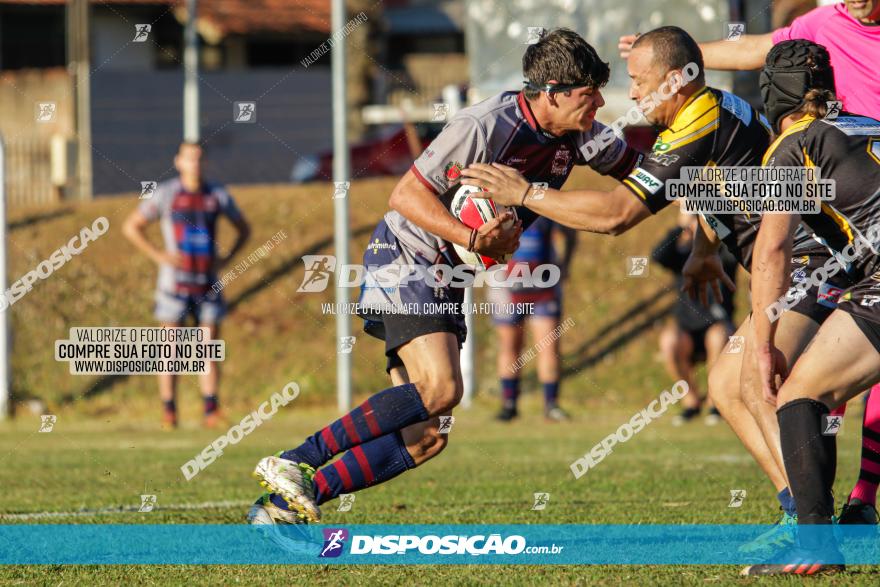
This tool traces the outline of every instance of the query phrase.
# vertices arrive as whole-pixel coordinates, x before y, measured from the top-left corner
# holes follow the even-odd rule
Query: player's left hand
[[[771,343],[758,346],[755,350],[764,398],[765,401],[774,406],[777,404],[777,396],[779,389],[777,382],[777,375],[782,383],[784,382],[788,375],[787,361],[783,353]]]
[[[722,284],[732,292],[736,291],[736,286],[724,270],[719,254],[703,255],[692,252],[688,258],[682,270],[683,281],[681,291],[687,293],[694,299],[698,299],[704,306],[708,306],[708,296],[707,289],[711,286],[716,302],[723,300],[720,284]]]
[[[506,206],[519,206],[531,185],[517,169],[497,163],[487,164],[473,163],[462,171],[463,179],[462,184],[483,188],[483,194],[471,194],[472,197],[490,198],[497,203]]]

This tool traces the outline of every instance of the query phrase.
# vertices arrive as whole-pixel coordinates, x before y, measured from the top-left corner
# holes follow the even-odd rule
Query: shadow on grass
[[[324,249],[333,244],[333,236],[319,240],[300,252],[296,253],[287,261],[266,275],[257,283],[247,288],[234,298],[227,301],[229,311],[234,310],[238,305],[252,297],[267,287],[275,280],[290,272],[300,265],[302,256],[319,254]],[[375,223],[370,223],[352,229],[350,235],[354,239],[369,233],[375,228]]]
[[[10,223],[8,226],[9,230],[15,230],[35,225],[45,221],[51,220],[72,214],[74,210],[71,206],[47,212],[40,213],[28,216]]]
[[[656,291],[645,298],[635,303],[625,310],[621,316],[612,319],[592,337],[569,355],[573,362],[566,361],[567,365],[562,372],[563,378],[573,375],[584,369],[591,367],[610,354],[627,344],[653,325],[655,321],[670,315],[675,305],[677,297],[675,288],[666,288]]]

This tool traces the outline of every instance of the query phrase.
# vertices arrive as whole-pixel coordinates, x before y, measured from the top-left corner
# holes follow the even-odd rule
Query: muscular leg
[[[782,490],[787,484],[782,471],[774,459],[770,449],[767,445],[760,427],[743,401],[740,390],[740,376],[743,353],[722,353],[716,360],[709,374],[709,394],[719,411],[778,491]],[[747,336],[749,329],[748,318],[737,331],[737,336]]]
[[[707,329],[704,340],[704,344],[706,351],[706,365],[709,372],[728,343],[730,335],[733,335],[733,327],[727,322],[716,322]],[[709,407],[714,406],[711,397],[707,396],[706,400]]]
[[[746,361],[741,375],[743,399],[762,431],[766,443],[769,447],[780,471],[785,471],[780,445],[780,434],[775,407],[764,401],[763,394],[756,371],[756,365],[752,362]],[[819,324],[812,319],[800,313],[790,311],[784,313],[779,322],[776,335],[776,345],[785,356],[789,367],[796,362],[819,329]],[[747,354],[752,344],[752,336],[746,339]]]
[[[777,402],[783,454],[792,492],[797,503],[800,524],[830,524],[833,512],[832,488],[836,471],[836,436],[822,434],[824,419],[830,410],[840,405],[880,379],[880,355],[849,314],[836,309],[820,328],[811,344],[795,364],[789,376],[780,389]]]

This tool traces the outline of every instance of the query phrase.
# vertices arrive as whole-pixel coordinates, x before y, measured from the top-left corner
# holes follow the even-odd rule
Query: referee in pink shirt
[[[831,57],[838,99],[843,102],[843,109],[854,114],[861,114],[880,119],[880,76],[877,71],[880,60],[880,0],[845,0],[845,2],[819,7],[795,19],[790,25],[766,34],[741,36],[737,41],[722,40],[700,44],[706,69],[731,70],[755,70],[763,67],[767,53],[774,45],[787,40],[805,39],[824,46]],[[623,59],[627,58],[636,34],[620,37],[619,48]]]

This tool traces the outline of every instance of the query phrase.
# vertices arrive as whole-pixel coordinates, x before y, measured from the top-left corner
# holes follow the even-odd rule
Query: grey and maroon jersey
[[[626,177],[641,158],[640,154],[626,145],[624,141],[612,135],[610,140],[593,140],[607,127],[595,121],[588,133],[572,132],[556,138],[540,128],[522,92],[504,92],[458,112],[414,163],[411,170],[426,187],[439,196],[458,185],[462,169],[473,163],[500,163],[518,169],[529,182],[546,182],[552,189],[561,189],[574,165],[588,165],[599,173],[621,180]],[[398,240],[414,252],[434,263],[439,263],[443,257],[454,264],[455,259],[449,257],[448,243],[414,224],[394,210],[385,214],[385,221]],[[519,207],[517,211],[526,228],[537,216],[534,212]]]

